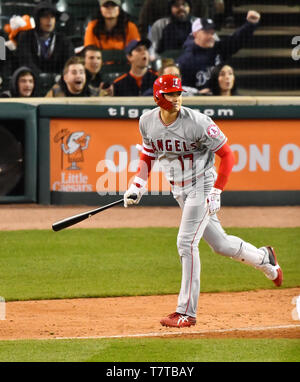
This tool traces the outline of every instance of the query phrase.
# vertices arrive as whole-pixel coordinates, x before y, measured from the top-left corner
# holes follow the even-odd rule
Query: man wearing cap
[[[18,36],[17,49],[17,55],[20,66],[24,65],[28,66],[38,74],[41,73],[61,73],[65,63],[74,53],[74,49],[70,40],[63,34],[55,32],[56,20],[58,16],[58,12],[55,7],[55,6],[47,2],[42,2],[37,5],[34,11],[35,28],[31,30],[20,32]]]
[[[192,25],[192,34],[189,36],[184,45],[184,52],[177,60],[181,70],[183,84],[186,86],[196,87],[200,92],[204,94],[208,92],[208,82],[210,78],[212,69],[226,60],[242,48],[244,42],[252,36],[258,25],[260,18],[260,14],[255,11],[250,10],[247,15],[246,22],[231,35],[220,40],[216,37],[215,30],[215,25],[212,19],[197,18]]]
[[[167,50],[174,50],[181,49],[186,39],[191,32],[192,23],[191,12],[191,0],[169,0],[169,14],[170,16],[159,19],[154,23],[150,31],[149,36],[152,43],[152,51],[151,51],[153,58],[157,58],[157,54],[162,53]]]
[[[151,45],[150,40],[147,39],[143,40],[132,40],[127,46],[125,50],[130,66],[129,72],[122,75],[114,80],[114,96],[143,96],[152,95],[152,90],[153,84],[157,77],[157,73],[150,69],[149,68],[149,49]]]

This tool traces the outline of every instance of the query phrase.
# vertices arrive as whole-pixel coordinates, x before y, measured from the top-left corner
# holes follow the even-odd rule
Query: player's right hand
[[[131,184],[131,185],[124,195],[124,207],[126,208],[130,205],[137,205],[140,201],[143,194],[144,193],[142,188],[140,188],[133,184]]]

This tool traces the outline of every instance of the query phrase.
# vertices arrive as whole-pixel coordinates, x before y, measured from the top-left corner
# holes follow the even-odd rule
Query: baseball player
[[[196,324],[197,307],[200,290],[200,262],[198,245],[202,237],[216,253],[227,256],[261,270],[278,287],[282,284],[283,274],[278,262],[273,248],[269,246],[258,248],[237,237],[226,234],[221,225],[216,214],[220,208],[220,196],[227,182],[234,163],[234,156],[227,142],[227,138],[210,117],[186,107],[182,106],[182,86],[179,78],[172,75],[162,75],[154,82],[153,95],[158,107],[144,113],[140,118],[139,127],[143,142],[143,149],[141,153],[138,171],[133,182],[124,195],[124,207],[138,203],[146,190],[147,180],[154,162],[157,158],[170,184],[172,193],[182,210],[182,215],[177,240],[177,246],[181,262],[182,270],[181,286],[176,311],[160,321],[161,325],[169,327],[188,327]],[[214,160],[215,154],[221,158],[217,174],[214,168]],[[136,199],[131,198],[135,195]]]

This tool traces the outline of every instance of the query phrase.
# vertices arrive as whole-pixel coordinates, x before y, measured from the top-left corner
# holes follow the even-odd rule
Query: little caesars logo
[[[81,131],[71,132],[66,129],[63,129],[55,135],[54,140],[55,143],[60,144],[61,152],[61,180],[53,183],[53,191],[76,192],[85,192],[92,191],[92,185],[88,183],[88,176],[83,174],[81,171],[81,165],[84,161],[84,151],[88,149],[90,140],[90,136]]]

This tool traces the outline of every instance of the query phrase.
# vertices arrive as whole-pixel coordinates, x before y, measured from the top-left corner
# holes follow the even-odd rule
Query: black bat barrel
[[[101,207],[76,215],[66,218],[60,221],[56,222],[52,225],[52,229],[57,232],[58,231],[76,224],[86,219],[87,219],[96,214],[112,207],[116,205],[124,203],[124,199],[121,199]],[[132,200],[137,198],[136,194],[131,196]]]
[[[92,216],[113,206],[123,203],[125,201],[122,199],[117,201],[116,201],[107,205],[79,214],[62,220],[57,222],[52,225],[52,229],[55,231],[59,231],[63,229],[76,224],[82,221],[91,217]]]

